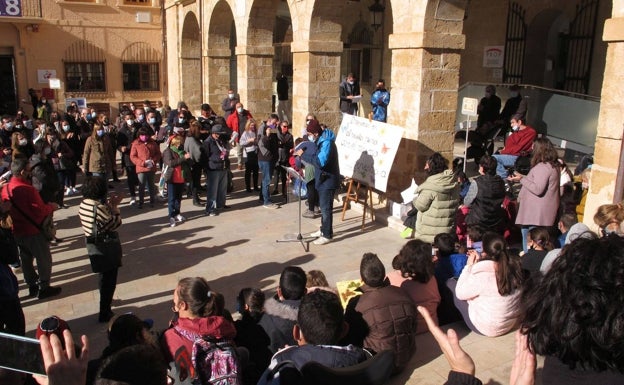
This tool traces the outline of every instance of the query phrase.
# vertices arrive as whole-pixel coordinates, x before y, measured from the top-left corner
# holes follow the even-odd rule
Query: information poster
[[[337,137],[336,143],[338,150],[341,175],[352,178],[368,186],[383,192],[386,191],[389,176],[399,144],[404,132],[403,128],[385,123],[374,121],[343,113],[343,119]]]

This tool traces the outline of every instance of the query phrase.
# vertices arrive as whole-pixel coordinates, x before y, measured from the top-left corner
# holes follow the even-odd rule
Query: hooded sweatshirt
[[[455,214],[459,204],[459,187],[455,177],[451,170],[446,170],[442,172],[428,177],[417,189],[413,204],[418,211],[415,229],[415,237],[425,242],[432,242],[436,234],[443,233],[449,233],[453,230],[455,219]]]

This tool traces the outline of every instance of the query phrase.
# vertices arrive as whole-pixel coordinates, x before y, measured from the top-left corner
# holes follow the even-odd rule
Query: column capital
[[[307,52],[330,53],[342,53],[344,48],[343,42],[339,41],[297,41],[291,43],[291,53],[300,52]]]
[[[602,39],[606,42],[624,42],[624,17],[619,17],[617,18],[610,18],[605,21],[604,29]]]
[[[430,32],[414,32],[410,33],[394,33],[389,35],[388,45],[389,49],[429,48],[448,49],[456,49],[461,50],[465,48],[465,35],[461,34],[446,34]]]
[[[235,55],[242,55],[263,56],[267,56],[274,57],[274,46],[236,46],[235,51]]]

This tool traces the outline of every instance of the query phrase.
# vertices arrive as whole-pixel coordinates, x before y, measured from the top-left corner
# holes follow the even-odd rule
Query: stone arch
[[[198,20],[194,12],[188,12],[184,19],[181,36],[180,47],[181,100],[184,100],[189,105],[192,110],[198,109],[202,101],[202,82],[201,53],[201,34]]]
[[[205,63],[204,72],[207,76],[207,81],[206,88],[209,102],[218,114],[222,113],[220,106],[222,100],[230,87],[237,90],[238,86],[236,81],[237,77],[235,49],[236,43],[236,28],[234,16],[231,8],[229,4],[226,0],[218,0],[209,14],[208,29],[205,33],[206,35],[206,45],[207,59]]]

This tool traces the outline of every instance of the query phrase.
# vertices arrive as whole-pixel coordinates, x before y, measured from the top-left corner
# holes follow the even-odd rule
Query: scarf
[[[189,180],[190,170],[188,163],[184,160],[182,160],[184,161],[180,164],[182,176],[185,180]],[[178,155],[179,159],[183,159],[186,152],[174,146],[170,146],[171,151]]]

